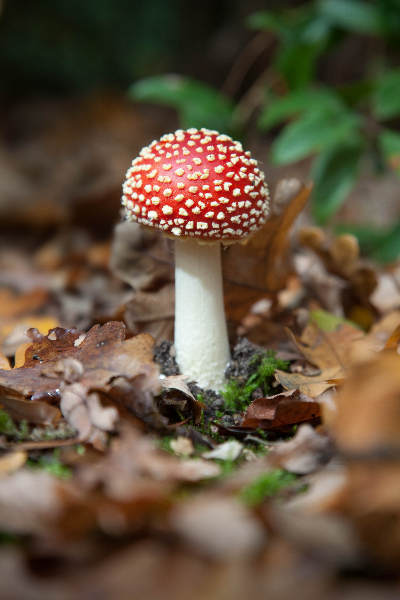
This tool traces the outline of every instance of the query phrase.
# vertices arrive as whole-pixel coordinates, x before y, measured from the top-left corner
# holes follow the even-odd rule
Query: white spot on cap
[[[219,174],[220,173],[222,173],[224,169],[223,165],[218,165],[218,166],[214,168],[214,171]]]
[[[182,194],[178,194],[175,196],[175,200],[178,202],[183,201],[184,199],[184,195]]]
[[[160,202],[160,198],[157,196],[153,196],[151,199],[152,204],[154,205],[158,205]]]
[[[193,229],[194,225],[194,222],[193,221],[189,221],[186,225],[185,229],[186,228],[188,230],[189,230]]]
[[[181,229],[180,227],[174,227],[171,229],[171,233],[174,235],[178,236],[180,235],[182,230]]]
[[[151,219],[149,220],[158,219],[158,213],[155,211],[152,210],[148,212],[148,218]]]
[[[242,192],[241,192],[240,188],[235,188],[232,193],[232,195],[236,197],[236,196],[240,196]]]
[[[167,188],[163,191],[163,195],[167,197],[168,197],[172,195],[172,189],[168,188]]]
[[[185,172],[184,169],[180,168],[179,168],[175,170],[175,174],[178,176],[183,176]]]
[[[173,207],[172,207],[168,205],[164,205],[162,208],[162,212],[166,215],[172,214],[173,212]]]
[[[189,188],[189,192],[194,194],[197,193],[198,189],[198,187],[196,186],[190,186]]]
[[[204,222],[197,222],[196,227],[197,229],[204,230],[208,229],[208,223]]]
[[[188,216],[188,212],[183,208],[182,207],[178,209],[180,210],[178,211],[179,215],[184,216]]]
[[[225,218],[225,214],[221,211],[218,213],[216,218],[219,220],[221,220]]]

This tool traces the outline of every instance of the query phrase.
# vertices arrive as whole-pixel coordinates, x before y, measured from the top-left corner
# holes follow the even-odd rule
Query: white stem
[[[230,355],[223,301],[221,258],[220,244],[212,244],[202,245],[194,240],[177,241],[175,243],[175,345],[177,356],[177,361],[182,373],[190,380],[196,381],[202,387],[219,391],[224,381],[224,372],[230,359]]]

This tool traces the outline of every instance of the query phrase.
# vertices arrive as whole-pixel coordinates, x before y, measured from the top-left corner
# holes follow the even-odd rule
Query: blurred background
[[[273,190],[280,178],[294,177],[315,182],[308,218],[313,223],[356,234],[366,255],[388,264],[400,254],[400,61],[400,0],[314,0],[310,1],[208,0],[198,4],[178,0],[155,0],[151,3],[123,0],[36,0],[3,0],[0,4],[0,227],[5,231],[46,230],[79,224],[101,236],[110,236],[111,226],[119,220],[120,187],[127,167],[142,145],[178,126],[206,126],[222,130],[244,141],[263,165]]]

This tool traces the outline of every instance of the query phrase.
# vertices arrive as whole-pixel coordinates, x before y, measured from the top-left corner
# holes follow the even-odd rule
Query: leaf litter
[[[27,199],[32,195],[30,178],[16,176],[10,193],[21,197],[13,222],[30,224],[32,232],[10,238],[6,210],[0,236],[0,540],[2,595],[8,598],[157,597],[174,598],[231,597],[294,597],[320,598],[397,597],[399,549],[400,388],[399,377],[400,310],[396,264],[378,268],[360,255],[356,239],[348,235],[334,237],[314,227],[292,225],[307,201],[309,186],[278,186],[270,222],[244,246],[230,247],[223,254],[227,313],[234,352],[227,374],[228,384],[221,395],[202,390],[179,375],[171,342],[173,330],[173,255],[168,241],[127,224],[118,225],[111,245],[110,223],[118,221],[119,174],[132,153],[130,136],[123,132],[127,108],[109,100],[110,112],[106,127],[120,131],[114,140],[115,162],[100,183],[75,187],[53,174],[45,198],[43,181],[34,194],[35,220]],[[82,115],[99,115],[97,103],[89,99],[80,116],[61,118],[63,136],[72,126],[68,144],[81,137]],[[63,199],[60,210],[49,210],[46,222],[63,226],[63,231],[40,231],[38,216],[54,205],[49,193]],[[56,133],[49,131],[34,143],[44,157],[57,145]],[[85,172],[86,158],[79,154],[73,167],[75,173]],[[97,132],[94,116],[87,140],[96,148]],[[108,194],[112,200],[103,216],[99,210]],[[103,153],[96,149],[97,164],[104,165]],[[137,115],[129,114],[130,123],[138,123]],[[78,213],[86,226],[76,226]]]

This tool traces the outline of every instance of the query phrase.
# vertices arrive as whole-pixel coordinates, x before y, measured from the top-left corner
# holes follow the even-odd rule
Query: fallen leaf
[[[264,543],[266,535],[260,524],[248,510],[234,499],[214,496],[210,494],[206,494],[199,498],[192,498],[183,503],[177,504],[170,517],[172,527],[190,547],[213,559],[243,559],[250,556],[254,556]]]
[[[203,458],[210,459],[216,459],[228,461],[233,461],[237,459],[240,455],[244,447],[241,443],[236,440],[231,440],[220,444],[213,449],[202,454]]]
[[[332,511],[341,514],[350,521],[353,529],[358,535],[359,544],[362,544],[364,554],[376,564],[380,564],[397,572],[400,556],[400,530],[398,525],[400,517],[400,466],[398,460],[375,459],[366,457],[360,461],[350,461],[347,465],[347,475],[346,484],[341,494],[337,496],[332,506]]]
[[[19,470],[25,463],[28,457],[27,453],[25,451],[18,450],[10,452],[0,457],[0,478],[1,478]]]
[[[299,426],[294,437],[289,440],[273,444],[268,454],[268,460],[275,466],[297,474],[307,474],[317,470],[326,464],[333,457],[333,449],[332,444],[328,436],[317,432],[314,428],[307,424],[303,424]]]
[[[169,283],[165,285],[155,292],[150,292],[138,291],[133,296],[119,311],[128,328],[136,333],[145,332],[151,335],[156,342],[172,339],[173,335],[174,303],[174,285]]]
[[[185,377],[182,375],[173,375],[161,379],[162,392],[160,399],[160,406],[176,406],[186,419],[188,418],[188,412],[196,424],[200,422],[201,417],[204,406],[193,395],[185,381]]]
[[[170,441],[170,447],[176,455],[183,456],[183,457],[192,455],[194,452],[194,447],[192,441],[186,437],[180,436],[177,438]]]
[[[80,382],[89,388],[106,390],[112,380],[117,377],[133,378],[142,373],[147,375],[152,389],[155,393],[159,390],[156,380],[157,367],[151,361],[153,341],[149,335],[144,334],[125,340],[125,326],[119,322],[110,322],[102,326],[96,325],[86,334],[77,330],[53,329],[46,337],[35,332],[31,333],[34,342],[26,349],[24,366],[10,371],[0,370],[0,390],[12,390],[21,396],[34,399],[47,398],[59,398],[59,386],[63,380],[63,372],[57,372],[60,358],[73,357],[83,365],[84,370]]]
[[[288,256],[288,250],[290,241],[289,231],[295,220],[306,204],[311,191],[311,186],[303,186],[300,191],[296,190],[294,195],[286,197],[275,214],[271,215],[264,226],[247,240],[245,245],[233,244],[223,254],[223,267],[224,277],[231,282],[244,286],[256,287],[259,292],[266,291],[275,291],[282,288],[291,269],[291,265]]]
[[[9,362],[6,356],[0,352],[0,369],[4,370],[8,370],[11,369],[10,363]]]
[[[307,326],[299,339],[289,331],[288,332],[291,338],[299,350],[310,363],[321,369],[325,369],[335,367],[345,371],[348,365],[348,357],[352,343],[363,338],[366,335],[360,329],[346,322],[341,324],[331,331],[322,331],[318,326],[311,322]]]
[[[173,280],[173,255],[168,256],[168,241],[157,232],[143,227],[136,223],[125,222],[118,224],[115,228],[112,245],[110,266],[113,272],[136,291],[150,289],[158,283]]]
[[[27,401],[20,397],[13,397],[12,392],[7,392],[7,390],[3,390],[0,394],[0,406],[3,406],[12,419],[18,421],[26,420],[27,422],[37,424],[54,424],[61,418],[61,414],[58,408],[42,401]]]
[[[246,428],[273,430],[286,429],[290,426],[308,421],[316,421],[321,417],[320,405],[298,391],[294,390],[263,398],[259,398],[251,402],[244,416],[241,427]]]
[[[27,313],[31,314],[36,310],[40,308],[48,301],[49,295],[48,291],[43,289],[37,289],[21,294],[14,294],[7,289],[0,289],[0,319],[21,317]]]
[[[297,389],[302,393],[312,398],[317,398],[326,390],[336,385],[336,378],[344,372],[340,366],[334,366],[322,370],[316,375],[306,375],[294,372],[293,373],[276,370],[274,375],[276,380],[287,390],[293,390]]]
[[[9,320],[0,327],[0,343],[4,353],[8,356],[12,356],[17,350],[20,345],[29,342],[29,336],[27,335],[27,331],[32,328],[36,329],[42,334],[47,334],[52,329],[58,326],[58,320],[52,317],[31,316],[27,315],[14,320],[9,321]]]
[[[380,312],[384,314],[400,308],[400,289],[394,277],[389,273],[379,273],[378,276],[377,286],[372,295],[371,296],[371,302]]]
[[[50,525],[54,523],[62,507],[59,494],[61,483],[49,474],[43,471],[30,470],[26,469],[20,469],[6,477],[0,478],[0,527],[2,531],[25,535],[28,534],[45,536],[48,531]]]
[[[336,443],[343,453],[381,453],[400,450],[400,356],[392,351],[386,351],[379,354],[373,359],[356,367],[344,383],[336,398],[336,412],[330,424]]]
[[[118,420],[118,411],[113,407],[102,407],[98,394],[94,393],[88,393],[88,388],[79,382],[64,386],[61,393],[61,397],[60,408],[65,418],[72,428],[78,432],[78,437],[79,441],[86,441],[93,444],[96,449],[104,450],[106,445],[106,439],[105,432],[109,432],[114,431]]]

